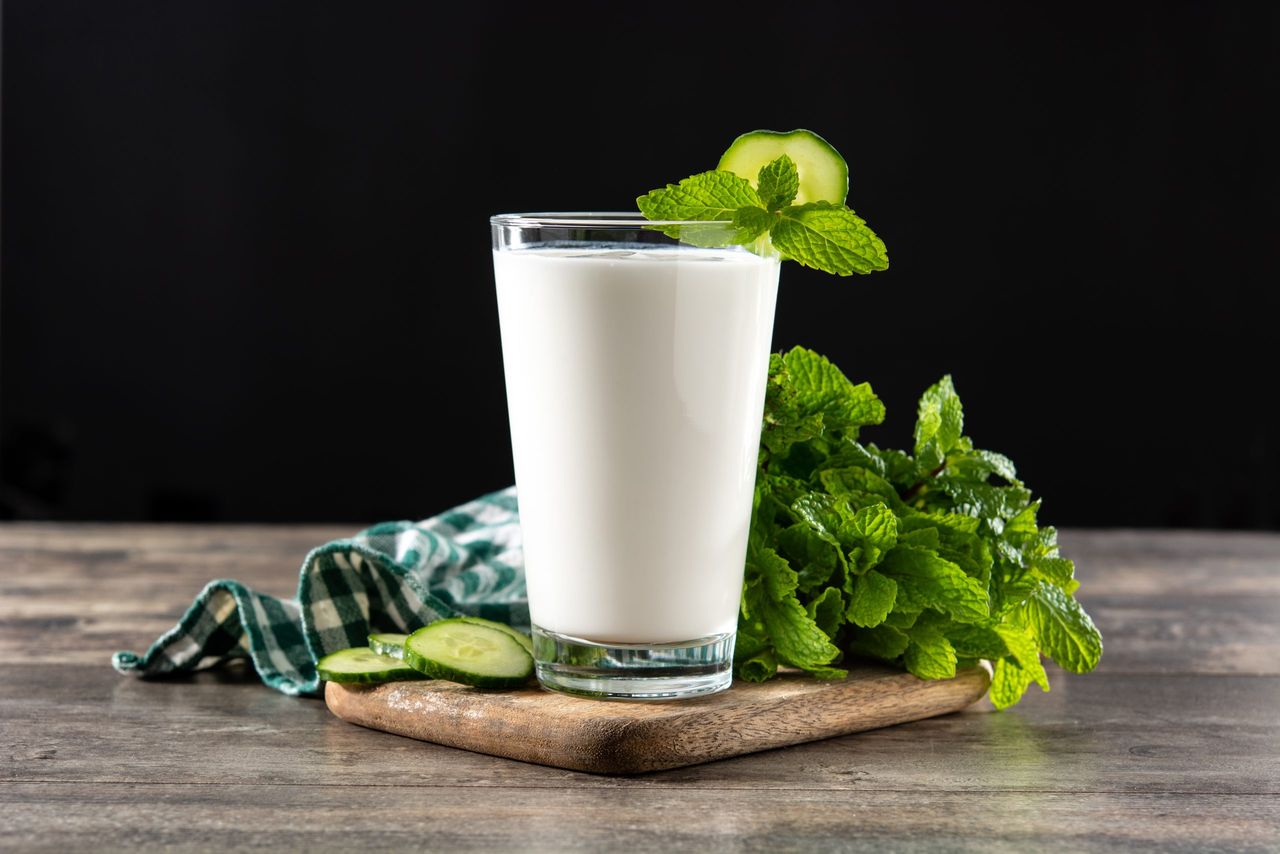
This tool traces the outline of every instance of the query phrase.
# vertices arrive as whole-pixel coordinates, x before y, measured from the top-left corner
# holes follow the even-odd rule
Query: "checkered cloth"
[[[249,657],[265,684],[291,696],[320,693],[315,661],[334,650],[365,645],[370,631],[408,632],[438,618],[470,614],[526,628],[529,623],[515,487],[482,498],[422,522],[384,523],[312,550],[303,561],[296,599],[286,600],[260,594],[233,580],[213,580],[201,592],[178,624],[154,643],[143,656],[121,651],[112,658],[116,670],[151,677],[213,667],[234,659]]]

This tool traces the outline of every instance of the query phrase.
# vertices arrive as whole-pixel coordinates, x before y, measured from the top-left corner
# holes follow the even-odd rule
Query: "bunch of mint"
[[[1017,478],[1012,462],[1002,454],[976,449],[963,433],[963,408],[948,376],[927,390],[920,401],[912,454],[859,442],[859,429],[883,422],[885,409],[868,384],[853,385],[827,358],[800,347],[771,359],[736,656],[737,675],[752,682],[770,679],[783,664],[825,679],[845,676],[838,664],[848,655],[897,662],[922,679],[942,679],[983,658],[995,664],[990,697],[998,709],[1016,704],[1032,682],[1049,690],[1041,653],[1072,673],[1094,669],[1102,653],[1101,634],[1073,596],[1077,588],[1072,562],[1059,555],[1055,529],[1037,524],[1039,504]]]
[[[671,236],[699,246],[743,245],[763,247],[766,240],[785,259],[840,276],[888,269],[888,256],[884,242],[848,206],[821,200],[793,206],[799,187],[799,174],[793,159],[784,154],[760,168],[756,185],[729,171],[707,171],[637,198],[637,206],[648,220],[708,222],[706,227],[686,225],[654,226]],[[711,225],[714,220],[725,225]]]

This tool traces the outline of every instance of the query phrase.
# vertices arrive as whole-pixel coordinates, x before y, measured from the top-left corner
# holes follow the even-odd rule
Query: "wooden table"
[[[629,778],[606,778],[512,762],[357,728],[333,718],[318,700],[288,698],[258,684],[250,673],[223,670],[171,682],[146,682],[114,674],[107,661],[117,648],[139,651],[173,623],[206,579],[233,576],[272,594],[291,594],[306,549],[357,527],[234,527],[13,524],[0,526],[0,849],[273,848],[698,851],[877,850],[1280,850],[1280,535],[1070,531],[1062,536],[1066,552],[1079,562],[1084,602],[1104,633],[1107,648],[1099,671],[1084,677],[1052,672],[1053,692],[1032,694],[1011,713],[982,710],[695,767]]]

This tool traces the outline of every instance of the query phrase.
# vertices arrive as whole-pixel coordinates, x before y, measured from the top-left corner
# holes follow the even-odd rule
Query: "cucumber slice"
[[[516,687],[526,682],[533,673],[534,665],[532,657],[518,641],[506,632],[459,618],[435,621],[410,635],[405,645],[405,661],[413,667],[431,677],[484,688]]]
[[[533,650],[532,639],[527,635],[505,624],[473,616],[464,616],[457,619],[470,623],[489,627],[507,634],[516,639],[532,656]]]
[[[796,163],[799,177],[799,191],[793,204],[797,205],[815,201],[826,201],[836,204],[845,203],[849,184],[847,164],[834,147],[817,134],[805,129],[797,129],[789,132],[759,130],[743,134],[733,142],[720,159],[717,170],[733,172],[755,184],[761,167],[786,154]]]
[[[369,648],[376,653],[399,660],[403,660],[403,646],[408,636],[407,634],[387,633],[373,633],[368,636]]]
[[[422,674],[400,660],[379,654],[367,647],[358,647],[337,651],[321,658],[317,663],[317,672],[321,679],[341,683],[364,683],[369,684],[396,681],[423,679]]]

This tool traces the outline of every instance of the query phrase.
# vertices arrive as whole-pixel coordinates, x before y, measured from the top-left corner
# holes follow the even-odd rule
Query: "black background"
[[[365,521],[422,517],[512,481],[486,217],[498,211],[631,208],[636,194],[711,166],[730,139],[746,129],[809,127],[825,135],[851,162],[851,203],[887,241],[893,267],[873,277],[839,280],[787,265],[773,343],[811,345],[881,393],[890,419],[867,436],[883,445],[907,445],[918,392],[947,371],[954,375],[976,443],[1012,455],[1054,524],[1280,528],[1276,366],[1276,205],[1277,13],[1245,4],[639,4],[355,2],[6,2],[3,20],[3,232],[0,319],[3,514],[39,518]]]

